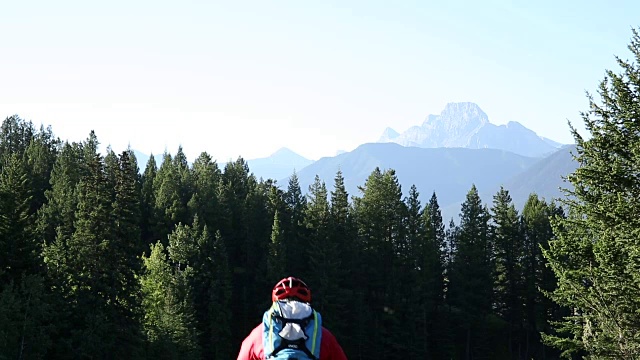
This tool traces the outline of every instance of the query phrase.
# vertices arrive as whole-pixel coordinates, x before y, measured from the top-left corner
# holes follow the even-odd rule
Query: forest
[[[72,358],[80,354],[88,358],[124,358],[136,353],[149,358],[232,359],[245,335],[258,323],[270,303],[270,288],[280,279],[291,274],[302,278],[312,286],[314,304],[351,358],[439,358],[462,357],[467,351],[475,356],[537,358],[550,351],[541,344],[539,335],[562,311],[542,295],[538,288],[550,290],[556,285],[552,272],[544,266],[541,250],[552,237],[549,216],[563,213],[560,207],[532,195],[520,215],[512,205],[507,189],[499,191],[490,207],[480,202],[476,187],[470,189],[458,223],[444,224],[435,192],[428,204],[420,204],[415,186],[404,199],[394,170],[374,170],[359,194],[347,195],[340,172],[330,187],[318,180],[304,196],[294,173],[284,190],[271,180],[256,179],[242,158],[221,168],[204,152],[190,166],[180,147],[174,155],[165,153],[159,165],[152,156],[141,172],[132,152],[98,154],[99,141],[93,132],[83,143],[60,142],[48,128],[36,131],[31,123],[12,115],[2,123],[0,150],[2,160],[2,285],[2,331],[10,358]]]
[[[147,164],[138,164],[132,151],[99,153],[100,141],[93,131],[81,142],[62,141],[49,126],[37,128],[17,115],[6,117],[0,130],[0,359],[234,359],[245,336],[258,324],[271,303],[270,290],[281,277],[293,275],[306,280],[313,292],[312,303],[351,359],[553,359],[565,357],[636,359],[640,354],[640,152],[640,39],[635,31],[630,47],[637,62],[619,61],[622,73],[608,72],[599,89],[600,102],[589,96],[589,111],[582,113],[589,138],[573,130],[580,167],[567,178],[576,187],[563,199],[543,199],[532,193],[523,209],[514,208],[507,188],[497,192],[489,205],[481,202],[476,186],[470,187],[457,219],[442,219],[436,192],[425,205],[419,201],[419,188],[401,189],[394,169],[374,169],[357,194],[346,193],[342,173],[337,171],[333,185],[317,181],[307,189],[301,189],[295,173],[282,185],[270,179],[256,179],[242,157],[221,167],[205,151],[190,163],[180,147],[174,154],[164,153],[159,164],[152,155]]]

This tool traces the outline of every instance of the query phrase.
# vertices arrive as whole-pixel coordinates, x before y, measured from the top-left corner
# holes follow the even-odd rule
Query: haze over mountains
[[[315,161],[305,158],[286,148],[282,148],[268,157],[246,160],[250,170],[257,178],[276,180],[280,187],[286,190],[290,176],[295,172],[303,192],[307,192],[317,174],[332,191],[337,170],[342,171],[346,188],[351,196],[361,196],[358,186],[363,186],[371,173],[376,167],[395,170],[405,196],[412,185],[416,185],[423,205],[427,202],[432,193],[436,193],[445,219],[457,218],[462,203],[471,186],[475,184],[483,200],[490,206],[494,195],[502,185],[509,191],[518,210],[522,208],[530,193],[535,193],[548,200],[562,196],[560,187],[570,187],[562,178],[572,172],[577,166],[570,153],[576,146],[561,144],[540,136],[515,121],[500,126],[490,123],[486,114],[475,103],[452,103],[447,105],[440,115],[429,115],[422,125],[412,127],[401,134],[389,127],[376,143],[363,144],[352,151],[340,153],[332,157],[325,157]],[[148,158],[141,159],[142,154],[136,154],[142,170]],[[157,166],[163,159],[156,155]]]

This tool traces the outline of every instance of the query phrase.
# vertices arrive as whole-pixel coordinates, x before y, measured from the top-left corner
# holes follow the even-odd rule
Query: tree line
[[[305,279],[312,287],[315,304],[351,359],[375,358],[551,358],[557,353],[543,345],[539,333],[550,328],[549,321],[558,320],[562,310],[543,296],[539,289],[554,290],[555,280],[541,253],[553,236],[549,216],[564,214],[561,208],[532,194],[521,213],[517,212],[506,189],[501,189],[489,205],[481,203],[476,187],[471,188],[461,209],[459,223],[444,224],[435,192],[427,203],[422,205],[415,185],[405,198],[394,169],[375,169],[357,194],[348,194],[340,171],[330,188],[317,177],[305,195],[294,172],[284,190],[273,180],[256,179],[242,157],[220,168],[205,151],[190,165],[181,147],[174,155],[165,152],[159,165],[152,155],[141,173],[133,151],[99,153],[98,137],[92,132],[84,142],[62,142],[47,128],[35,129],[32,123],[15,116],[5,118],[0,133],[0,244],[1,248],[0,345],[4,359],[69,358],[232,359],[243,339],[257,323],[270,301],[270,288],[281,278],[291,274]]]

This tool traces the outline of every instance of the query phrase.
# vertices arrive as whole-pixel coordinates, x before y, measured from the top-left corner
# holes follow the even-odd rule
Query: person
[[[243,341],[238,355],[237,360],[292,359],[332,360],[347,360],[345,353],[333,334],[323,326],[320,314],[311,308],[311,290],[302,280],[295,277],[287,277],[277,282],[272,291],[272,307],[263,314],[263,322],[255,327]]]

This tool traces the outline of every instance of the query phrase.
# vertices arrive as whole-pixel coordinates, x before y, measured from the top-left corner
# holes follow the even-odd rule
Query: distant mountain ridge
[[[350,196],[362,196],[357,187],[364,185],[368,177],[375,168],[395,170],[404,195],[407,196],[411,185],[416,185],[422,203],[425,205],[432,193],[436,193],[445,220],[457,219],[461,204],[472,185],[476,185],[483,200],[490,208],[492,202],[492,198],[501,185],[510,192],[515,206],[520,212],[530,193],[535,193],[548,201],[561,196],[560,187],[567,187],[562,178],[575,170],[577,164],[568,153],[574,146],[566,146],[546,158],[527,157],[503,150],[490,149],[440,148],[405,147],[394,143],[371,143],[362,145],[352,151],[338,156],[322,158],[296,173],[303,193],[307,193],[317,174],[329,190],[333,189],[335,176],[338,170],[342,171],[346,188]],[[289,177],[277,180],[280,187],[286,190]]]
[[[523,156],[502,150],[490,149],[434,148],[405,147],[394,143],[369,143],[360,146],[351,152],[332,157],[322,158],[296,173],[302,190],[305,194],[317,175],[324,181],[328,188],[332,189],[337,171],[342,170],[345,186],[350,195],[360,196],[358,187],[364,185],[368,177],[375,168],[395,170],[405,196],[411,186],[415,184],[420,193],[423,204],[427,202],[431,194],[435,191],[441,205],[459,203],[474,183],[480,189],[492,189],[495,185],[520,173],[535,163],[539,159]],[[277,181],[286,190],[288,177]]]
[[[413,126],[401,134],[391,128],[386,128],[377,142],[382,143],[391,142],[409,147],[434,148],[450,148],[457,147],[473,149],[480,149],[484,148],[504,150],[525,156],[536,157],[544,156],[556,151],[561,144],[549,139],[538,136],[536,133],[517,122],[512,121],[505,125],[497,125],[490,123],[487,115],[477,104],[469,102],[448,103],[440,115],[428,115],[425,121],[419,126]]]

